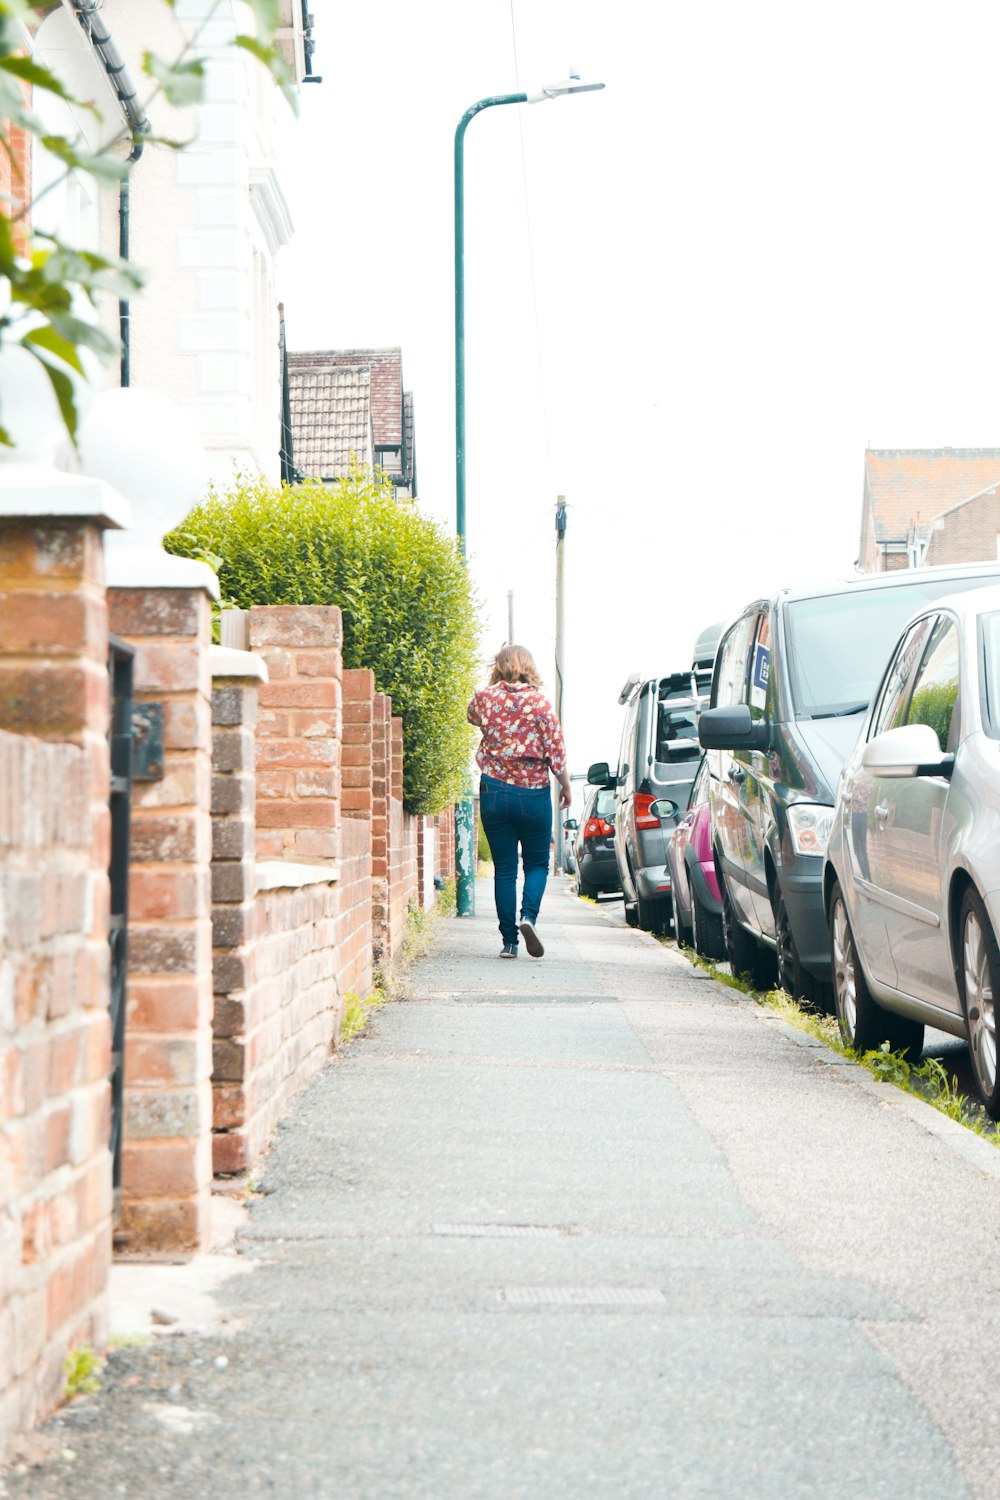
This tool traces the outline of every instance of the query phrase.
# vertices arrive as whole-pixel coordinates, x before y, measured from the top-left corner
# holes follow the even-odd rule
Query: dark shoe
[[[524,940],[529,955],[535,958],[541,958],[544,953],[544,947],[531,920],[523,919],[519,925],[519,929]]]
[[[518,946],[516,942],[505,943],[499,957],[502,959],[516,959],[518,956]]]

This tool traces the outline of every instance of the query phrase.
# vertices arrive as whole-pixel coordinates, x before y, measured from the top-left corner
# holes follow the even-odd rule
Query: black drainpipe
[[[149,134],[151,127],[140,102],[132,77],[100,13],[99,0],[70,0],[81,26],[112,84],[127,121],[132,140],[132,148],[125,162],[129,170],[121,181],[119,189],[119,256],[124,262],[129,260],[130,168],[142,155],[145,135]],[[120,367],[120,383],[123,388],[130,385],[130,303],[128,298],[119,298],[120,337],[122,348]]]

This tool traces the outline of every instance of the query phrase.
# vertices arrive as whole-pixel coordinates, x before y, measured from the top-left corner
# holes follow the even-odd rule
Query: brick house
[[[1000,483],[1000,449],[942,449],[932,450],[866,450],[858,568],[865,573],[881,572],[933,563],[992,560],[997,556],[997,528],[993,527],[995,490]]]
[[[347,473],[353,457],[381,469],[391,480],[397,497],[415,498],[417,491],[413,405],[412,393],[403,390],[401,348],[289,352],[288,368],[293,464],[299,474],[329,482]]]

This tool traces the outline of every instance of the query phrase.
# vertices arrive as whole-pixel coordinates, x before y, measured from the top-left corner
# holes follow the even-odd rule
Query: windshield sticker
[[[755,649],[751,686],[750,702],[751,706],[763,710],[766,702],[769,673],[770,651],[767,645],[758,642]]]

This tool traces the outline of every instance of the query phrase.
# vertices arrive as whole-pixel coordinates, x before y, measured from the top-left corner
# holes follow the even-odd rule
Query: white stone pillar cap
[[[209,666],[213,678],[255,678],[265,684],[269,679],[266,661],[260,656],[252,652],[213,644],[208,649]]]

